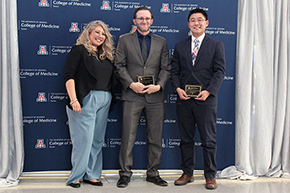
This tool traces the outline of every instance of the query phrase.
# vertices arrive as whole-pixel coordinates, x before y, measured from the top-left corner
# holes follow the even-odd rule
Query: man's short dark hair
[[[145,6],[140,6],[142,7],[137,8],[134,12],[133,18],[136,19],[137,15],[136,17],[138,11],[143,10],[148,10],[149,11],[151,15],[151,19],[153,19],[153,14],[149,8]]]
[[[188,22],[192,14],[199,13],[203,14],[203,16],[204,16],[206,20],[208,20],[208,16],[206,12],[207,11],[202,10],[204,9],[197,8],[192,10],[191,10],[188,16]]]

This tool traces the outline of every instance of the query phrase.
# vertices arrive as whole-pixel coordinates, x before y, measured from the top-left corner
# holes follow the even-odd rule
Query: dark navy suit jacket
[[[207,90],[210,94],[206,101],[194,101],[202,105],[217,105],[217,94],[225,75],[225,63],[224,46],[222,42],[205,35],[205,36],[199,49],[197,57],[194,66],[192,64],[191,41],[191,36],[175,45],[174,53],[173,58],[171,62],[172,66],[171,71],[171,80],[174,93],[179,86],[183,90],[186,84],[193,85],[201,85],[203,90]]]

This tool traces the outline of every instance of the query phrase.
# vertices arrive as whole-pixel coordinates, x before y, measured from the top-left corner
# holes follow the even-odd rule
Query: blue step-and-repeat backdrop
[[[119,1],[101,0],[32,0],[28,1],[18,0],[18,25],[20,60],[20,71],[23,107],[23,115],[25,150],[25,160],[24,171],[55,171],[71,169],[70,157],[72,145],[70,139],[65,108],[65,103],[67,96],[63,79],[65,60],[68,53],[83,29],[91,20],[102,20],[108,25],[116,45],[120,35],[133,31],[135,27],[132,21],[134,9],[144,5],[150,8],[155,16],[151,31],[167,39],[169,53],[173,54],[175,44],[188,36],[187,17],[190,10],[198,7],[206,10],[209,16],[209,25],[205,33],[221,41],[225,44],[227,70],[222,87],[219,92],[219,98],[217,128],[218,151],[217,156],[218,168],[221,169],[234,164],[235,140],[235,72],[237,28],[237,18],[238,0],[168,0],[164,1],[148,0]],[[166,116],[164,124],[162,163],[160,169],[180,169],[181,158],[179,146],[180,140],[175,108],[177,96],[172,92],[170,79],[166,88]],[[103,148],[104,160],[104,169],[119,169],[118,156],[121,140],[122,104],[120,97],[121,84],[119,83],[116,88],[118,102],[114,107],[108,118],[108,127]],[[134,159],[134,169],[146,169],[147,163],[146,130],[145,132],[146,122],[142,114],[133,153]],[[196,169],[203,169],[202,149],[198,133],[196,139]]]

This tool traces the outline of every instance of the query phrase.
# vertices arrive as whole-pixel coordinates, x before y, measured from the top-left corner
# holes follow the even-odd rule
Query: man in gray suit
[[[169,60],[169,54],[167,44],[164,38],[150,32],[150,27],[153,22],[153,13],[146,7],[142,6],[135,10],[133,22],[137,27],[136,32],[125,34],[120,36],[116,51],[115,64],[118,77],[122,84],[123,115],[122,138],[119,159],[120,166],[121,168],[119,172],[120,178],[117,183],[117,187],[123,188],[127,186],[132,175],[131,169],[133,165],[132,152],[134,145],[140,116],[143,110],[146,120],[146,130],[148,141],[148,157],[147,176],[146,180],[160,186],[167,186],[167,182],[160,178],[158,170],[161,163],[162,141],[163,126],[165,115],[164,92],[164,88],[169,77],[171,68]]]

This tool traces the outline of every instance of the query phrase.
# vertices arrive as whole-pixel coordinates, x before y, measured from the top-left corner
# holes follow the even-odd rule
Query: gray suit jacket
[[[129,87],[132,82],[137,82],[137,77],[145,75],[154,75],[155,82],[156,86],[158,83],[161,87],[160,91],[152,94],[145,94],[146,101],[150,103],[161,102],[165,100],[164,93],[164,88],[169,77],[170,73],[171,67],[169,59],[169,54],[167,44],[165,38],[164,38],[152,33],[151,36],[151,42],[150,51],[146,63],[144,64],[141,51],[139,42],[137,32],[132,33],[128,33],[120,36],[116,51],[115,63],[117,75],[123,86],[121,100],[134,101],[137,99],[138,94],[131,89]]]

